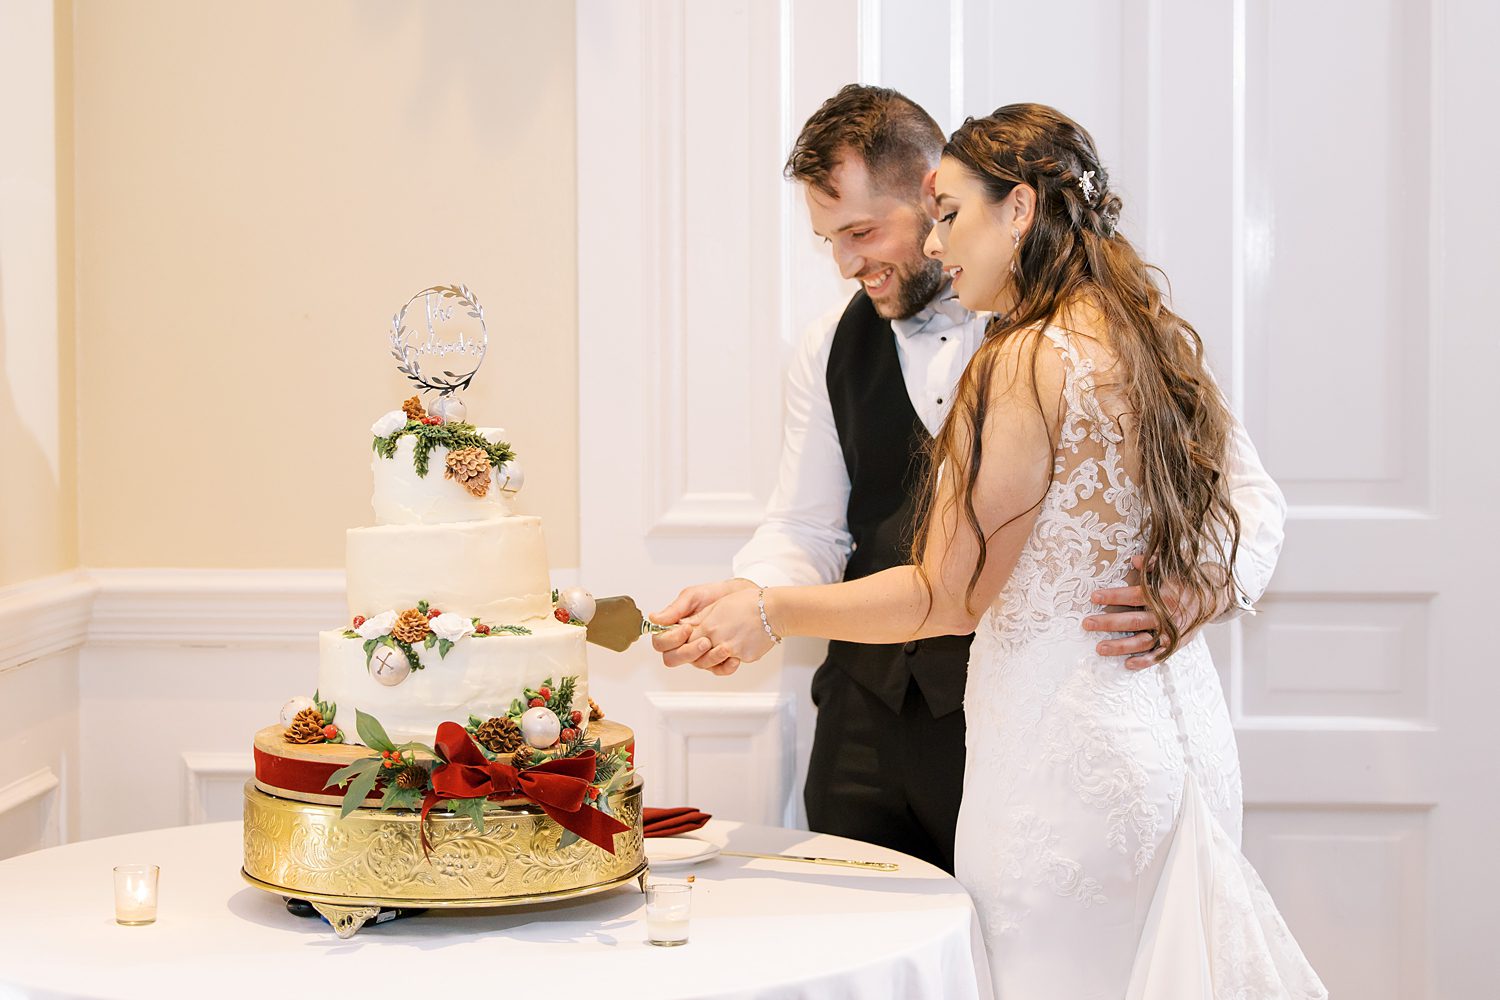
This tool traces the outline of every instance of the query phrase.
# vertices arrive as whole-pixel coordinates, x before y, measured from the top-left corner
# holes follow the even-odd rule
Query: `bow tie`
[[[961,305],[949,286],[945,284],[936,297],[926,307],[910,318],[891,321],[896,334],[907,337],[936,328],[946,328],[964,325],[972,314]]]

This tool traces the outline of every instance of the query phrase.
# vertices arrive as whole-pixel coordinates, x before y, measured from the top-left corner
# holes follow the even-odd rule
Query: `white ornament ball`
[[[497,471],[497,480],[500,490],[514,494],[519,492],[522,488],[525,480],[524,472],[520,464],[514,459],[501,464]]]
[[[369,667],[371,675],[379,683],[386,686],[395,686],[401,684],[411,673],[410,662],[402,651],[380,646],[375,649],[371,658]]]
[[[597,608],[596,600],[592,594],[584,588],[579,586],[571,586],[560,591],[558,604],[574,618],[587,624],[595,615]]]
[[[539,749],[545,749],[557,744],[561,731],[561,724],[554,712],[544,707],[536,707],[527,710],[521,717],[520,726],[522,736],[530,746]]]
[[[281,708],[279,717],[282,727],[290,727],[296,716],[305,709],[315,707],[315,703],[312,698],[305,696],[296,696],[286,702]]]
[[[450,394],[444,394],[439,396],[429,409],[429,413],[440,418],[444,423],[463,422],[466,418],[467,413],[465,404],[455,396]]]

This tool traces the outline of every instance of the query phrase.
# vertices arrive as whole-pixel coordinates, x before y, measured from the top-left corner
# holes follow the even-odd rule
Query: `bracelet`
[[[765,592],[766,588],[763,587],[758,590],[758,607],[761,621],[766,634],[772,638],[776,644],[780,644],[783,639],[774,632],[768,620],[765,605]]]

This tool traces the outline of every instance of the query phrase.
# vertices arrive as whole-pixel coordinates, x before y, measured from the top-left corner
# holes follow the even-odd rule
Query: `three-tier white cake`
[[[534,688],[547,678],[577,677],[576,704],[587,704],[586,629],[559,619],[554,604],[541,518],[514,514],[510,502],[520,482],[513,459],[492,469],[496,481],[481,493],[462,486],[444,472],[453,449],[437,443],[428,450],[425,476],[418,475],[416,453],[420,437],[414,433],[399,435],[388,458],[377,446],[372,457],[374,525],[347,531],[347,591],[351,627],[321,632],[318,688],[322,701],[338,705],[340,718],[354,719],[356,709],[379,719],[393,740],[429,739],[441,722],[504,716],[525,688]],[[414,643],[381,639],[403,612],[420,607],[430,619],[429,636]],[[474,432],[492,445],[500,445],[500,430],[477,427]],[[448,614],[461,623],[448,639],[440,634]]]

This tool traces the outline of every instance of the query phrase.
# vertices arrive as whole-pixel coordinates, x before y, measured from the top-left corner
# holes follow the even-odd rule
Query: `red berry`
[[[393,759],[387,759],[382,766],[387,769],[392,769],[398,766],[398,762]]]
[[[565,624],[569,623],[571,617],[568,611],[563,608],[557,608],[554,612],[554,617],[559,621]]]
[[[567,729],[563,729],[560,734],[560,740],[563,742],[570,742],[576,739],[578,735],[577,729],[569,728]]]
[[[594,786],[590,786],[587,791],[587,796],[589,800],[597,800],[600,793],[598,788]]]
[[[543,699],[539,697],[535,697],[530,700],[529,707],[533,708],[544,707],[545,703]]]
[[[571,714],[571,720],[575,727],[582,723],[582,713],[578,710],[574,710]]]
[[[427,618],[430,620],[442,614],[440,610],[433,608],[427,612]]]
[[[545,686],[538,690],[538,694],[543,700],[552,698],[550,688]]]
[[[484,624],[475,625],[475,633],[478,635],[488,635],[491,631],[489,626]]]
[[[367,620],[365,616],[359,615],[353,617],[353,628],[357,628],[363,625]]]
[[[338,736],[338,728],[332,724],[327,724],[322,731],[325,739],[332,740]]]

